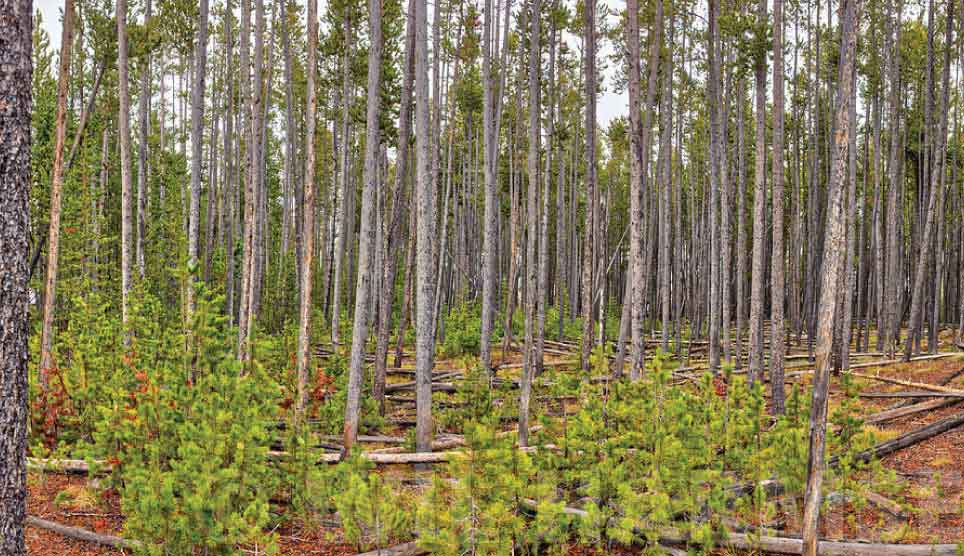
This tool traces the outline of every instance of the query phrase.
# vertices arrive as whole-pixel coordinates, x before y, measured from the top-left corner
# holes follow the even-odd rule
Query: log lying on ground
[[[418,547],[416,542],[408,542],[391,547],[360,553],[356,556],[419,556],[429,553],[425,550]]]
[[[858,397],[869,398],[946,398],[964,398],[964,394],[948,393],[944,392],[922,391],[900,391],[896,392],[860,392]]]
[[[909,387],[936,392],[959,395],[964,397],[964,391],[944,386],[903,380],[884,376],[877,374],[873,375],[862,373],[851,372],[850,374],[857,377],[879,381]]]
[[[459,452],[451,451],[437,452],[397,453],[363,452],[359,455],[364,458],[378,465],[408,464],[423,463],[443,463],[448,461]],[[340,454],[321,454],[316,461],[320,464],[325,463],[339,463],[341,460]],[[278,452],[274,451],[269,453],[269,459],[283,459],[288,456],[288,452]]]
[[[888,441],[876,445],[871,449],[857,454],[856,459],[865,462],[874,457],[879,458],[911,446],[960,426],[964,424],[964,413],[959,413],[911,431]],[[765,490],[768,496],[781,494],[785,488],[780,482],[774,479],[768,479],[759,483]],[[748,494],[754,489],[754,483],[750,482],[729,487],[728,494],[734,498]],[[836,467],[839,463],[839,456],[833,456],[827,462],[827,467]],[[954,403],[958,400],[950,400]]]
[[[938,384],[942,386],[946,386],[962,375],[964,375],[964,366],[956,371],[939,381]],[[914,400],[910,399],[905,399],[888,408],[889,409],[893,409],[914,404]]]
[[[957,544],[886,544],[849,541],[830,541],[824,540],[819,542],[818,553],[822,556],[957,556]],[[789,554],[802,554],[802,539],[752,534],[732,533],[719,546],[739,550],[761,551],[770,553]],[[687,536],[675,528],[663,528],[659,534],[659,543],[667,545],[686,545],[689,540]],[[588,512],[577,508],[565,507],[562,513],[582,519],[588,517]],[[535,500],[523,499],[522,505],[535,511],[538,505]]]
[[[88,464],[85,460],[70,459],[46,459],[27,457],[27,466],[28,470],[37,471],[51,471],[60,473],[84,475],[90,473],[90,468]],[[107,466],[104,461],[99,460],[95,460],[95,464],[109,470],[110,466]]]
[[[97,533],[81,528],[61,524],[33,516],[27,516],[25,520],[25,525],[50,531],[61,535],[70,538],[112,547],[117,548],[135,549],[144,545],[140,542],[110,535],[105,535]]]
[[[902,417],[958,404],[964,401],[964,398],[954,397],[949,398],[940,398],[910,405],[882,411],[871,415],[864,419],[865,424],[878,424]]]
[[[873,379],[874,375],[863,375],[859,373],[853,373],[854,369],[870,368],[877,367],[888,366],[907,362],[902,359],[892,359],[888,360],[881,360],[851,365],[847,372],[855,376],[862,376]],[[950,357],[961,356],[958,353],[946,352],[931,355],[921,356],[911,358],[909,362],[914,362],[932,360]],[[804,370],[787,373],[786,378],[791,378],[814,372],[812,368]]]
[[[888,441],[878,444],[874,448],[862,452],[855,457],[859,460],[868,461],[874,457],[880,458],[900,450],[914,445],[933,437],[958,427],[964,424],[964,411],[914,430]],[[836,466],[839,461],[839,456],[834,456],[828,460],[828,466]]]

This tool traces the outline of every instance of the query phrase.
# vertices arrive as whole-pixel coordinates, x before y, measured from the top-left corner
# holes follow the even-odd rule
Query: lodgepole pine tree
[[[832,344],[838,292],[841,284],[837,278],[845,258],[845,229],[844,200],[849,144],[852,122],[849,104],[854,101],[855,74],[854,70],[857,30],[859,26],[861,0],[845,0],[840,45],[840,53],[835,107],[833,145],[826,217],[826,240],[824,250],[815,354],[816,358],[810,415],[808,474],[806,484],[803,523],[803,556],[817,556],[818,534],[825,460],[825,441]]]
[[[55,364],[52,355],[53,327],[59,259],[61,207],[64,167],[64,149],[67,121],[67,95],[70,78],[70,68],[74,13],[74,0],[65,0],[59,66],[54,154],[50,198],[50,211],[48,237],[48,252],[41,334],[41,349],[38,379],[40,388],[46,401],[49,389],[48,377]],[[53,417],[48,404],[45,421],[47,426],[51,426]]]
[[[33,61],[32,55],[33,21],[32,2],[28,0],[0,0],[0,68],[0,99],[0,173],[0,259],[0,319],[3,323],[3,333],[0,337],[0,428],[3,432],[0,436],[0,554],[7,556],[26,556],[24,522],[27,510],[27,472],[26,467],[28,400],[28,283],[29,279],[28,248],[30,224],[29,195],[31,179],[31,133]]]
[[[315,133],[317,102],[317,91],[315,82],[318,27],[317,0],[307,0],[307,54],[306,77],[306,116],[304,178],[304,193],[303,228],[306,232],[303,238],[303,242],[299,296],[299,320],[297,354],[297,377],[296,422],[299,426],[303,424],[310,359],[310,336],[312,311],[311,298],[314,263],[314,239],[315,173],[316,166],[315,143]]]
[[[371,268],[375,247],[375,215],[376,189],[380,188],[377,165],[380,146],[380,98],[382,53],[381,0],[369,0],[369,21],[370,41],[368,58],[367,105],[365,155],[359,244],[356,281],[356,288],[348,387],[343,440],[343,447],[346,452],[350,451],[356,440],[360,415],[360,402],[365,350],[369,334],[369,302],[372,295],[373,277],[380,274],[381,268]]]
[[[434,291],[435,255],[435,192],[432,188],[430,142],[430,130],[428,82],[428,49],[427,0],[415,0],[415,89],[416,169],[417,249],[416,309],[415,314],[416,344],[416,449],[420,452],[431,451],[432,431],[432,375],[435,345]]]

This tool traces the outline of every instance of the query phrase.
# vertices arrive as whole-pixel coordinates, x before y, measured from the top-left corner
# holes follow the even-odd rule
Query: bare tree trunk
[[[846,0],[842,25],[840,55],[835,110],[834,140],[826,219],[827,232],[822,269],[822,282],[817,331],[816,362],[810,419],[810,435],[808,469],[803,521],[803,556],[817,556],[818,533],[825,454],[825,441],[830,363],[838,289],[841,285],[838,278],[845,256],[844,234],[846,222],[843,212],[845,176],[852,120],[849,105],[853,98],[856,38],[860,15],[860,0]]]
[[[897,0],[896,12],[889,14],[885,32],[891,45],[890,54],[890,70],[888,100],[890,107],[890,132],[889,185],[887,204],[887,262],[885,304],[887,308],[887,328],[884,342],[889,355],[893,355],[900,331],[899,294],[899,258],[898,254],[900,235],[898,204],[899,178],[901,174],[899,166],[901,145],[900,104],[900,68],[898,52],[900,47],[900,32],[903,1]]]
[[[930,192],[924,228],[920,243],[920,258],[917,264],[912,292],[908,333],[904,348],[904,361],[910,361],[915,339],[919,339],[923,312],[925,274],[933,254],[935,220],[943,215],[938,213],[938,207],[943,207],[943,195],[944,153],[948,127],[948,121],[950,82],[950,46],[945,46],[943,73],[943,90],[939,109],[940,125],[935,144],[935,153],[934,170],[930,176]],[[945,45],[952,45],[954,0],[948,2],[945,35]]]
[[[312,313],[311,297],[314,263],[315,191],[315,168],[316,164],[315,143],[317,92],[315,80],[318,30],[317,0],[307,0],[307,54],[306,77],[306,105],[304,183],[305,206],[303,212],[303,228],[304,232],[300,281],[299,318],[299,330],[297,352],[297,398],[295,402],[296,423],[299,427],[304,421],[304,411],[306,399],[308,375],[310,366],[310,324]]]
[[[766,148],[765,133],[766,87],[766,53],[760,53],[755,63],[756,133],[756,149],[754,179],[753,248],[749,329],[750,345],[748,379],[750,383],[762,378],[763,368],[763,321],[764,299],[764,265],[766,233],[765,209],[766,201],[765,178]],[[765,25],[767,17],[765,0],[761,0],[758,10],[758,25]]]
[[[595,21],[596,0],[586,0],[584,7],[584,30],[585,114],[585,175],[587,207],[584,226],[582,278],[582,317],[581,368],[586,371],[589,367],[589,358],[593,341],[592,335],[593,315],[594,274],[597,255],[594,248],[596,223],[595,219],[598,209],[596,158],[596,37]]]
[[[361,205],[361,215],[356,288],[348,387],[343,440],[343,448],[346,453],[350,451],[356,441],[360,414],[360,401],[365,350],[369,334],[369,305],[372,292],[372,277],[381,274],[381,268],[370,268],[375,250],[375,218],[376,188],[380,187],[378,172],[378,155],[380,148],[380,134],[379,123],[382,51],[381,0],[369,0],[369,22],[370,42],[368,56],[368,66],[365,159]]]
[[[784,410],[784,361],[786,348],[785,342],[784,305],[785,296],[784,253],[784,201],[784,74],[783,51],[783,0],[774,0],[773,9],[773,39],[774,43],[773,68],[773,147],[772,222],[771,290],[771,319],[770,364],[771,395],[774,414],[782,414]]]
[[[204,97],[206,73],[207,53],[208,0],[199,0],[198,25],[194,63],[194,69],[191,104],[191,138],[192,144],[191,167],[191,184],[188,243],[188,266],[189,270],[187,294],[187,314],[189,327],[196,307],[196,298],[195,285],[198,268],[200,220],[200,207],[202,160]]]
[[[0,319],[3,324],[3,333],[0,339],[0,383],[4,392],[0,399],[0,463],[0,554],[7,556],[26,556],[23,525],[27,509],[27,477],[26,466],[28,399],[28,348],[29,326],[28,318],[29,194],[31,179],[31,147],[32,30],[33,14],[31,1],[1,0],[0,6],[0,68],[0,97],[3,101],[0,129],[0,218],[3,224],[0,234]]]
[[[132,221],[130,159],[130,128],[129,119],[130,105],[128,63],[127,10],[127,0],[117,0],[116,9],[118,47],[118,86],[119,108],[118,131],[120,147],[122,196],[121,203],[121,267],[122,321],[125,327],[128,323],[129,311],[129,294],[131,286],[131,251]]]
[[[711,136],[710,140],[709,199],[709,234],[710,248],[709,261],[710,267],[708,353],[710,370],[714,373],[718,372],[720,362],[719,345],[720,332],[719,328],[720,316],[720,253],[719,206],[722,148],[722,141],[719,85],[721,81],[720,61],[721,53],[720,39],[718,27],[719,9],[719,0],[710,0],[708,9],[709,13],[708,54],[710,75],[707,81]]]
[[[406,21],[404,76],[400,100],[398,144],[395,171],[395,181],[392,204],[392,213],[388,229],[388,244],[384,256],[385,262],[379,306],[373,397],[379,404],[380,410],[383,414],[385,410],[385,391],[387,356],[391,323],[392,307],[395,294],[394,288],[397,271],[398,249],[403,239],[400,231],[401,221],[404,216],[404,205],[410,203],[404,199],[405,179],[408,172],[409,144],[411,133],[411,101],[414,76],[414,0],[409,0]]]
[[[519,407],[519,446],[528,446],[529,411],[532,383],[535,372],[536,323],[537,299],[537,282],[539,269],[537,256],[538,242],[538,210],[540,185],[539,166],[539,156],[541,132],[540,113],[541,46],[540,41],[541,0],[531,0],[528,81],[528,161],[526,268],[525,347]]]
[[[347,4],[343,20],[343,32],[346,43],[342,61],[342,117],[340,169],[339,173],[340,183],[337,187],[335,194],[334,248],[333,261],[332,295],[331,336],[333,347],[337,346],[340,342],[341,285],[343,272],[342,268],[346,241],[345,234],[346,207],[349,185],[348,151],[350,146],[349,133],[349,111],[351,100],[349,54],[350,19]]]
[[[417,183],[417,207],[419,215],[417,220],[416,341],[416,449],[420,452],[431,451],[432,427],[432,399],[431,387],[434,356],[434,289],[435,255],[434,251],[435,231],[435,192],[432,188],[429,117],[428,73],[427,0],[415,0],[415,20],[416,38],[415,70],[416,108],[415,122],[416,132]]]
[[[233,24],[233,0],[226,0],[224,21],[225,67],[227,102],[227,111],[225,119],[224,144],[225,167],[224,172],[225,187],[224,200],[226,205],[225,266],[226,312],[229,324],[235,325],[235,249],[236,245],[235,234],[235,225],[237,210],[235,178],[238,172],[238,161],[234,159],[235,142],[234,131],[235,107],[232,28]]]
[[[145,272],[145,262],[144,243],[146,238],[148,162],[149,120],[150,85],[151,71],[151,55],[148,51],[145,55],[141,78],[138,114],[139,126],[137,204],[136,257],[140,280],[144,280]],[[144,27],[148,26],[152,16],[152,0],[145,0]]]
[[[239,331],[238,358],[242,363],[247,362],[249,353],[249,318],[251,299],[251,261],[253,253],[254,189],[255,149],[255,133],[253,117],[256,110],[254,97],[252,93],[250,49],[251,21],[251,0],[241,0],[240,42],[240,63],[241,99],[247,104],[241,113],[245,115],[244,120],[245,155],[244,164],[245,185],[243,223],[241,227],[243,239],[238,320]]]
[[[59,264],[59,247],[62,189],[64,172],[63,163],[66,129],[67,94],[69,82],[74,13],[74,0],[65,0],[60,54],[53,168],[50,195],[50,211],[48,235],[48,251],[42,323],[40,364],[38,379],[45,408],[45,426],[48,434],[52,432],[48,429],[54,426],[54,414],[47,398],[49,385],[48,380],[49,372],[54,366],[52,350],[53,323],[56,295],[56,286]]]

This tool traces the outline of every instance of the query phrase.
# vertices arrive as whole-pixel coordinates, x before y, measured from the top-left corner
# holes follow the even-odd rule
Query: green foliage
[[[130,389],[116,388],[108,405],[100,407],[101,415],[95,434],[99,449],[114,467],[113,482],[120,487],[122,508],[127,518],[124,534],[144,542],[143,554],[233,554],[242,544],[255,543],[271,552],[272,539],[261,530],[268,521],[268,495],[273,492],[274,474],[268,460],[270,437],[267,427],[277,416],[278,387],[256,363],[244,374],[233,353],[234,335],[214,308],[217,302],[207,298],[202,286],[192,328],[198,349],[194,358],[182,357],[185,337],[180,331],[160,330],[153,341],[145,334],[143,344],[133,344],[127,362]],[[138,352],[134,345],[146,347]]]
[[[494,429],[481,425],[469,425],[466,431],[467,448],[464,453],[448,464],[446,476],[457,478],[451,480],[436,476],[431,488],[423,499],[417,513],[420,546],[438,556],[456,556],[468,553],[478,555],[531,554],[537,538],[559,539],[565,524],[559,504],[550,504],[548,496],[551,491],[527,454],[514,448],[511,441],[498,436]],[[522,501],[532,499],[545,511],[545,515],[531,524],[525,515]]]
[[[374,471],[374,465],[367,460],[357,455],[339,464],[344,474],[343,485],[334,496],[334,502],[341,520],[346,539],[361,550],[387,547],[391,540],[407,534],[410,528],[410,512],[395,488]]]
[[[478,353],[480,347],[481,327],[480,307],[476,305],[461,304],[444,315],[444,338],[439,350],[440,357],[456,357],[471,353]]]

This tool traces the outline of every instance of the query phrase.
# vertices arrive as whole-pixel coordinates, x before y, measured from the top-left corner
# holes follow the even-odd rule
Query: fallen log
[[[882,411],[869,416],[863,420],[867,424],[878,424],[902,417],[932,410],[958,404],[964,401],[964,398],[954,397],[950,398],[940,398],[915,404]]]
[[[906,520],[907,516],[900,505],[896,502],[881,495],[874,492],[868,492],[864,495],[868,502],[877,507],[886,511],[895,517]]]
[[[964,366],[953,373],[942,379],[937,383],[942,386],[946,386],[962,375],[964,375]],[[905,406],[915,403],[912,399],[905,399],[905,400],[898,402],[887,409],[894,409]]]
[[[909,387],[943,393],[954,394],[960,396],[964,396],[964,391],[944,386],[909,381],[883,376],[877,374],[873,375],[862,373],[851,372],[850,374],[857,377],[889,383]]]
[[[818,553],[822,556],[956,556],[958,545],[954,544],[887,544],[852,541],[833,541],[823,540],[819,542]],[[739,550],[747,550],[783,554],[802,554],[802,539],[796,538],[737,533],[730,533],[725,540],[720,543],[721,547]],[[688,536],[674,528],[663,528],[659,534],[659,544],[685,546],[689,541]],[[588,511],[565,506],[562,513],[582,519],[589,516]],[[538,505],[535,500],[524,499],[522,503],[525,507],[535,510]]]
[[[46,459],[27,457],[27,466],[28,470],[37,471],[51,471],[68,474],[75,474],[84,475],[90,473],[90,468],[87,461],[74,459]],[[104,461],[95,460],[95,464],[109,470],[110,466],[106,466]]]
[[[357,556],[418,556],[430,553],[422,548],[419,548],[416,542],[408,542],[390,547],[357,554]]]
[[[28,516],[24,519],[26,525],[56,533],[66,537],[116,548],[136,549],[142,547],[143,543],[136,541],[110,535],[99,534],[85,529],[61,524],[33,516]]]
[[[940,398],[964,398],[964,394],[958,394],[945,392],[923,391],[899,391],[897,392],[862,392],[858,394],[859,397],[866,398]]]
[[[880,458],[900,450],[914,445],[933,437],[958,427],[964,424],[964,411],[914,430],[888,441],[878,444],[873,448],[860,453],[855,457],[861,461],[868,461],[874,457]],[[839,455],[828,459],[827,466],[836,466],[839,462]]]

